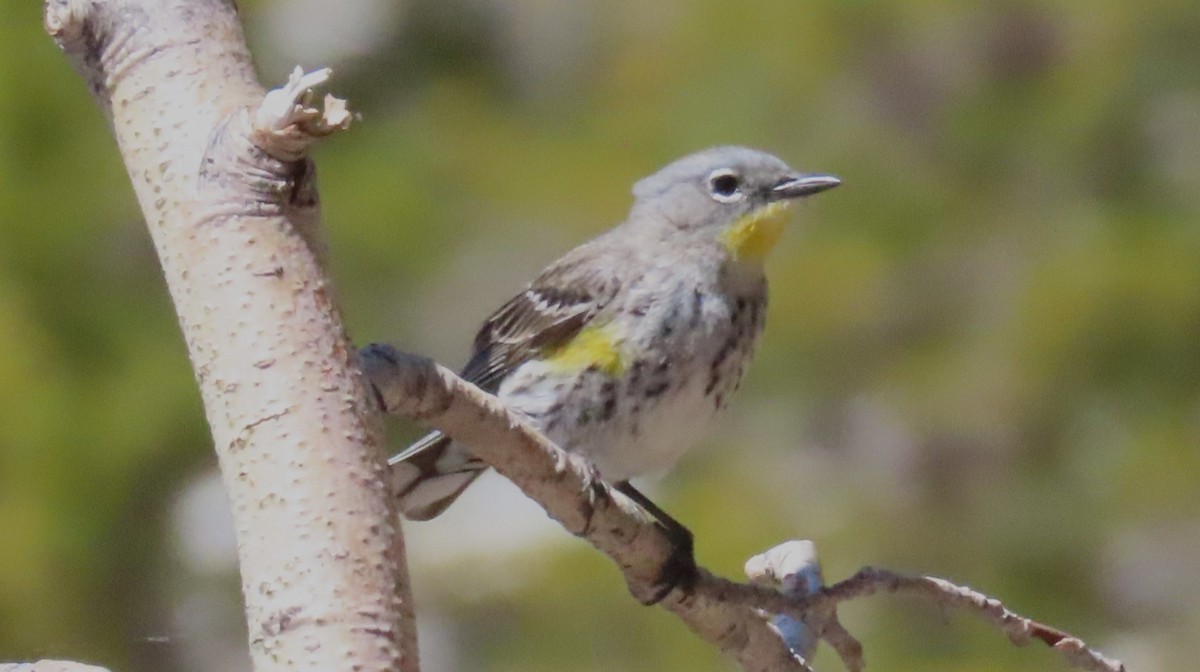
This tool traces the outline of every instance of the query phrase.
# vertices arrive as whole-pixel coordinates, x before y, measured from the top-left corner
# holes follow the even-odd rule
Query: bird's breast
[[[666,278],[647,277],[624,293],[624,299],[600,321],[545,358],[525,363],[501,385],[499,395],[513,408],[530,417],[557,445],[590,458],[607,480],[621,480],[668,470],[684,452],[703,440],[711,429],[711,422],[737,389],[762,328],[766,294],[728,295],[717,288],[673,277],[677,284],[666,284]]]

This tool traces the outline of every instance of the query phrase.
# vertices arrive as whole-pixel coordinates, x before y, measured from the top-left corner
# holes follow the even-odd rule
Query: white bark
[[[53,660],[41,660],[33,663],[0,663],[0,672],[109,672],[108,669],[77,662]]]
[[[385,409],[438,429],[466,445],[545,508],[551,517],[610,557],[621,570],[632,594],[642,600],[655,592],[659,570],[670,558],[672,547],[663,530],[633,502],[595,480],[587,465],[568,456],[491,396],[428,359],[400,353],[387,346],[371,346],[363,350],[363,363]],[[675,588],[659,604],[680,618],[697,635],[735,658],[747,672],[800,672],[806,669],[758,613],[744,604],[731,601],[726,595],[740,586],[700,569],[696,586],[689,592]],[[779,596],[766,589],[759,589],[768,595]]]
[[[653,593],[657,571],[670,556],[670,545],[662,530],[633,503],[594,480],[587,466],[569,457],[494,397],[426,358],[398,352],[389,346],[373,344],[362,351],[363,364],[384,409],[437,429],[470,447],[475,454],[509,479],[567,529],[609,556],[621,571],[635,597]],[[785,579],[799,570],[792,543],[786,543],[752,560],[746,568],[756,583],[780,583],[777,587],[737,583],[717,577],[701,567],[692,590],[674,589],[660,603],[701,637],[735,658],[747,672],[811,670],[804,661],[794,655],[765,620],[772,614],[784,614],[811,625],[818,636],[836,651],[848,670],[858,672],[865,666],[862,646],[838,622],[836,608],[841,602],[882,592],[904,592],[920,596],[943,608],[959,608],[982,617],[1019,646],[1037,639],[1061,653],[1068,665],[1092,672],[1125,672],[1125,667],[1070,635],[1006,609],[998,600],[935,577],[912,577],[867,567],[850,578],[816,592],[791,589]]]
[[[255,79],[235,9],[229,0],[47,0],[46,28],[81,72],[111,124],[157,250],[196,373],[234,515],[253,662],[256,670],[416,670],[416,647],[400,529],[386,482],[381,425],[359,371],[320,258],[314,169],[304,155],[309,143],[345,124],[346,112],[334,100],[323,112],[309,108],[303,91],[328,75],[320,71],[267,97]]]

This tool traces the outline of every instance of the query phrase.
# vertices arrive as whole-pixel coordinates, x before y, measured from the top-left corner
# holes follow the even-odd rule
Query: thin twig
[[[363,369],[375,386],[382,408],[438,429],[466,445],[524,491],[573,534],[583,538],[610,557],[620,569],[632,594],[642,600],[656,591],[655,580],[673,552],[670,540],[646,513],[622,495],[599,483],[586,465],[563,452],[491,396],[426,358],[400,353],[389,346],[374,345],[360,352]],[[724,594],[731,584],[701,568],[695,586],[689,593],[676,588],[658,603],[685,622],[697,635],[735,657],[744,669],[755,672],[800,672],[805,669],[762,618],[751,609],[725,599]]]
[[[508,411],[499,400],[426,358],[399,352],[389,346],[373,345],[361,350],[362,366],[375,387],[379,403],[386,410],[437,429],[471,447],[475,454],[507,477],[570,532],[587,540],[617,563],[635,597],[647,594],[659,567],[670,558],[670,545],[661,529],[618,494],[595,482],[590,471],[551,443],[524,420]],[[804,670],[806,665],[792,654],[758,613],[786,614],[802,620],[814,614],[832,614],[839,603],[879,592],[913,592],[940,604],[964,608],[985,617],[1019,645],[1038,638],[1063,653],[1070,665],[1093,672],[1124,672],[1124,666],[1101,655],[1076,638],[1005,609],[998,601],[966,588],[932,577],[911,577],[867,567],[852,577],[804,598],[783,595],[772,588],[734,582],[715,576],[701,567],[697,583],[689,593],[676,588],[661,603],[702,637],[736,658],[745,670]],[[851,670],[861,667],[861,645],[833,618],[818,619],[818,633],[836,650]]]
[[[959,608],[975,614],[992,624],[1018,646],[1023,646],[1034,640],[1041,641],[1063,654],[1071,666],[1091,672],[1125,672],[1124,665],[1089,647],[1079,638],[1009,610],[999,600],[940,578],[927,576],[912,577],[883,569],[865,567],[851,577],[807,597],[789,597],[760,586],[738,584],[727,591],[727,599],[771,613],[785,613],[801,619],[814,610],[825,609],[849,600],[872,595],[880,592],[913,594],[927,599],[940,606]]]

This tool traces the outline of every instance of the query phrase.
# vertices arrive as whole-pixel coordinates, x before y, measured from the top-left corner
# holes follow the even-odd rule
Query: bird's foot
[[[631,499],[650,515],[656,524],[663,532],[671,546],[670,553],[660,568],[649,592],[638,590],[633,591],[637,599],[645,605],[652,605],[661,601],[674,590],[679,589],[685,593],[690,593],[695,586],[699,575],[694,556],[694,541],[692,533],[684,526],[650,500],[627,481],[622,481],[614,484],[614,488]]]
[[[671,543],[671,553],[660,568],[649,595],[638,596],[639,601],[646,606],[657,604],[677,589],[689,595],[696,585],[699,575],[694,555],[693,534],[686,528],[672,519],[673,526],[664,525],[663,529]]]

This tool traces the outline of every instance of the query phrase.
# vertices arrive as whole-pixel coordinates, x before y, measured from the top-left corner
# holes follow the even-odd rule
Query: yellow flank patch
[[[611,325],[585,327],[571,340],[547,352],[546,362],[554,369],[566,372],[582,371],[590,367],[594,367],[613,377],[622,373],[627,369],[627,363],[620,349],[618,340]]]
[[[778,242],[789,219],[790,202],[775,202],[760,208],[743,216],[722,233],[721,239],[734,258],[740,261],[762,261]]]

